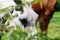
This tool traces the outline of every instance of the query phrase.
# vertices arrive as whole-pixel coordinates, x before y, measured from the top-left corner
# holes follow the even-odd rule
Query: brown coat
[[[40,5],[40,3],[36,3],[36,4],[32,5],[32,7],[36,13],[39,15],[38,20],[40,24],[41,31],[43,34],[47,34],[48,23],[49,24],[51,18],[52,18],[52,15],[54,14],[54,8],[57,2],[57,0],[43,0],[42,6]],[[42,8],[41,8],[42,7]]]

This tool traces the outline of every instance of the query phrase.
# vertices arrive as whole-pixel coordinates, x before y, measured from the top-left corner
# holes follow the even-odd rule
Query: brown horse
[[[32,5],[32,7],[37,14],[39,15],[38,19],[40,26],[42,35],[43,34],[47,34],[47,30],[50,20],[52,17],[54,13],[56,2],[57,4],[57,0],[42,0],[42,4],[41,6],[39,2],[38,4],[38,2]]]

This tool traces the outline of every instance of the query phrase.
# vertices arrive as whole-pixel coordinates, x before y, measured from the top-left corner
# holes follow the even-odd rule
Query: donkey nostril
[[[24,26],[25,27],[26,27],[28,22],[27,19],[19,19]]]

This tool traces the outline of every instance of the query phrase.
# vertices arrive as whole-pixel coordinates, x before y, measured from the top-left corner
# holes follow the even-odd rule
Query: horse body
[[[32,5],[32,7],[36,13],[39,15],[38,20],[40,24],[41,31],[43,34],[47,34],[47,29],[51,18],[52,18],[52,15],[54,14],[54,8],[57,2],[57,0],[43,0],[42,6],[40,5],[40,3],[36,3],[36,4]],[[42,7],[42,8],[41,8]]]

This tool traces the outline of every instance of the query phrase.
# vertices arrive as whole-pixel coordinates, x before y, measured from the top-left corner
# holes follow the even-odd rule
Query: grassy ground
[[[52,19],[51,19],[48,29],[48,37],[53,38],[53,39],[56,38],[58,40],[60,40],[59,37],[60,39],[60,12],[55,12]]]

